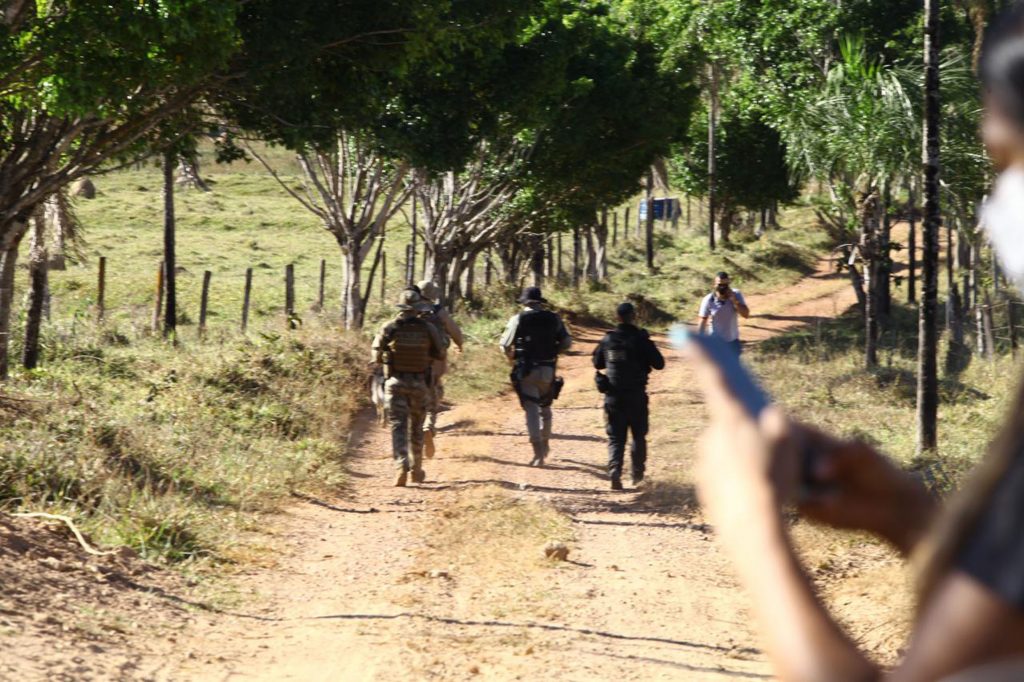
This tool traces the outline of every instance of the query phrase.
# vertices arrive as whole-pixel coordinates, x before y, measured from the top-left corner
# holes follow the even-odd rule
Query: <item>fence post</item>
[[[615,247],[617,243],[618,227],[618,212],[613,212],[612,218],[613,216],[612,242],[612,246]]]
[[[106,277],[106,266],[107,260],[106,256],[100,256],[99,260],[98,277],[97,310],[97,317],[98,321],[103,321],[105,314],[105,299]]]
[[[198,333],[199,338],[202,339],[205,337],[208,305],[210,280],[212,275],[211,271],[205,269],[203,277],[200,306]]]
[[[630,225],[630,216],[631,206],[626,206],[623,224],[623,231],[624,239],[628,241],[630,238],[629,223]]]
[[[246,269],[243,302],[241,325],[241,331],[245,334],[248,324],[252,284],[253,270],[251,267]]]
[[[159,265],[156,280],[156,298],[153,312],[152,325],[153,332],[159,332],[160,328],[161,316],[164,293],[164,270],[165,268],[164,261],[161,261]]]
[[[983,310],[983,328],[985,337],[986,355],[989,359],[994,359],[995,355],[995,348],[993,328],[992,306],[987,292],[986,292]]]
[[[1007,308],[1007,316],[1009,328],[1009,336],[1011,347],[1012,357],[1017,358],[1018,342],[1016,328],[1016,316],[1014,307],[1015,303],[1013,300],[1008,298],[1006,302]]]
[[[285,271],[285,302],[286,324],[289,329],[293,329],[295,326],[293,323],[295,309],[294,306],[294,264],[287,264]]]
[[[381,265],[380,298],[381,304],[384,305],[385,301],[386,291],[387,269],[387,252],[382,252]]]
[[[325,297],[326,265],[326,259],[321,259],[320,263],[319,284],[317,304],[317,312],[322,311],[324,307]]]

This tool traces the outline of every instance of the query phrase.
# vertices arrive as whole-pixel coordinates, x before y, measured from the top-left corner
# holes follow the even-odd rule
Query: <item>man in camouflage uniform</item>
[[[404,487],[411,472],[413,482],[421,483],[426,479],[422,466],[423,444],[423,425],[430,396],[429,384],[432,365],[435,360],[444,360],[447,351],[437,329],[419,316],[429,309],[429,304],[413,289],[406,289],[401,294],[398,305],[399,313],[397,317],[383,326],[372,342],[373,361],[385,367],[385,398],[392,435],[393,455],[399,470],[395,486]]]
[[[422,297],[431,305],[430,310],[421,315],[437,328],[447,348],[452,342],[461,352],[464,340],[461,329],[444,306],[438,300],[442,296],[439,288],[432,280],[424,280],[418,284]],[[448,369],[447,359],[434,361],[432,368],[431,394],[427,412],[427,417],[424,427],[424,440],[425,444],[424,455],[427,459],[433,458],[435,451],[434,440],[437,420],[444,394],[443,378]]]

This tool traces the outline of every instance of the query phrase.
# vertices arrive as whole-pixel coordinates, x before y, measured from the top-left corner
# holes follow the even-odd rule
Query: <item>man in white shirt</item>
[[[702,299],[699,311],[698,334],[710,334],[721,339],[733,347],[738,356],[741,351],[741,343],[739,337],[738,317],[749,318],[750,311],[741,293],[731,288],[729,274],[720,271],[716,276],[714,290]]]

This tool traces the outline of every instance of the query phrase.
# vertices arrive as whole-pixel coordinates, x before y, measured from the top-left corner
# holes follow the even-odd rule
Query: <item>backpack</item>
[[[618,391],[643,388],[646,384],[648,372],[648,367],[644,360],[642,350],[640,345],[647,336],[645,332],[639,331],[632,333],[628,333],[621,330],[616,330],[608,333],[604,341],[604,347],[607,376],[612,387]]]
[[[451,343],[450,337],[440,316],[440,312],[442,309],[442,304],[434,304],[430,312],[422,314],[420,318],[426,321],[435,327],[441,339],[443,347],[448,348]]]
[[[553,363],[557,359],[559,344],[559,333],[561,329],[561,321],[556,313],[545,310],[528,310],[520,313],[515,336],[515,359],[528,364],[547,363]]]
[[[430,353],[431,345],[431,339],[427,321],[417,318],[409,318],[395,321],[391,330],[388,343],[389,354],[389,366],[392,371],[404,373],[426,373],[431,366],[432,360]]]

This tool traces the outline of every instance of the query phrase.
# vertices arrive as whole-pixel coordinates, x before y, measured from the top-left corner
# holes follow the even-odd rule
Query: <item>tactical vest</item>
[[[615,330],[608,333],[604,345],[606,372],[613,388],[617,391],[625,391],[643,389],[647,384],[648,366],[644,360],[641,344],[645,337],[644,331],[631,331]]]
[[[559,348],[559,341],[558,337],[561,326],[560,318],[554,313],[546,310],[528,310],[520,313],[515,336],[515,359],[529,364],[552,363],[556,361]]]
[[[403,373],[425,373],[431,365],[431,338],[427,322],[417,318],[411,318],[394,321],[388,345],[389,366],[392,371]]]

